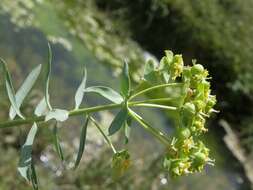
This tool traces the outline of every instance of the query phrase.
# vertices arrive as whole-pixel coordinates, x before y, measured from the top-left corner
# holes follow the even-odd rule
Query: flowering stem
[[[105,105],[95,106],[87,108],[82,108],[74,110],[69,111],[69,117],[75,116],[79,115],[92,113],[100,111],[114,109],[119,108],[123,105],[119,104],[109,104]],[[0,128],[14,127],[26,124],[31,124],[35,122],[44,122],[45,118],[45,116],[35,116],[24,119],[19,119],[8,121],[0,122]],[[131,108],[131,106],[135,106],[152,107],[149,105],[143,105],[145,103],[152,102],[152,101],[156,102],[163,101],[168,101],[164,99],[166,98],[163,98],[159,99],[152,99],[140,101],[130,102],[128,104]],[[157,105],[153,104],[153,107],[158,107],[162,108],[161,105]],[[176,110],[176,108],[175,107],[171,107],[171,110]],[[142,105],[138,105],[139,104],[140,104]],[[170,106],[165,106],[168,107]]]
[[[171,86],[177,86],[183,84],[181,83],[166,83],[168,84],[163,84],[154,86],[143,90],[138,92],[137,93],[133,95],[128,99],[129,101],[138,96],[146,93],[147,92],[152,91],[156,89],[165,88]]]
[[[117,152],[111,141],[106,135],[101,128],[100,124],[91,116],[89,116],[90,119],[94,124],[100,132],[104,138],[105,140],[111,148],[114,153],[118,153]]]
[[[96,106],[87,108],[83,108],[75,110],[69,111],[69,117],[79,115],[92,113],[100,111],[112,109],[121,107],[121,104],[108,104],[106,105]],[[0,124],[0,128],[4,128],[17,126],[26,124],[30,124],[34,122],[44,122],[45,118],[45,116],[34,116],[29,118],[23,119],[18,119],[9,121],[1,122]]]
[[[170,147],[170,145],[169,138],[163,133],[152,127],[143,120],[139,115],[129,108],[129,112],[130,116],[136,120],[144,129],[148,131],[153,135],[166,146],[169,147]]]
[[[169,106],[154,104],[140,103],[136,104],[134,104],[131,106],[138,107],[148,107],[155,108],[159,108],[167,110],[171,110],[169,111],[173,110],[173,111],[177,110],[177,107]]]
[[[136,101],[130,103],[134,104],[147,103],[163,103],[177,100],[178,99],[180,98],[176,97],[178,98],[173,97],[175,98],[161,98],[151,99]]]

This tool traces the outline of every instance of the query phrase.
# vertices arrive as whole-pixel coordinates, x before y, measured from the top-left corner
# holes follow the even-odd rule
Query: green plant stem
[[[114,153],[118,153],[117,152],[111,141],[106,135],[101,128],[100,124],[91,116],[89,116],[90,120],[93,122],[96,127],[100,132],[101,133],[105,140],[111,148]]]
[[[149,132],[154,136],[167,147],[170,147],[170,142],[168,137],[160,131],[159,131],[156,129],[152,127],[148,124],[137,114],[132,110],[129,107],[129,112],[130,116],[138,122],[143,128]]]
[[[83,108],[75,110],[70,111],[69,113],[69,117],[78,115],[87,114],[100,111],[111,109],[118,108],[122,105],[120,104],[108,104],[106,105],[96,106],[87,108]],[[17,126],[26,124],[30,124],[34,122],[44,122],[45,118],[45,116],[34,116],[29,118],[23,119],[19,119],[8,121],[7,121],[0,123],[0,128],[3,128]]]
[[[146,103],[163,103],[173,101],[180,98],[177,98],[179,97],[175,98],[160,98],[152,99],[142,100],[131,102],[132,103],[139,103],[137,104]]]
[[[103,105],[86,108],[76,109],[78,110],[73,110],[69,112],[69,117],[70,117],[78,115],[87,114],[105,110],[115,109],[118,108],[122,106],[121,104],[106,104],[108,105]],[[0,128],[14,127],[26,124],[31,124],[34,122],[44,122],[45,118],[45,116],[35,116],[24,119],[19,119],[8,121],[0,122]],[[160,99],[152,99],[140,101],[130,102],[127,104],[131,107],[132,106],[138,106],[138,104],[155,101],[153,102],[165,101],[164,97]],[[147,107],[149,106],[144,106]]]
[[[169,106],[154,104],[140,103],[138,104],[134,104],[131,106],[138,107],[146,107],[155,108],[159,108],[171,111],[173,111],[177,110],[177,107]]]
[[[146,93],[150,91],[157,90],[155,89],[165,88],[171,86],[177,86],[182,84],[180,83],[169,83],[167,84],[163,84],[154,86],[143,90],[138,92],[137,93],[133,95],[128,99],[129,101],[138,96]]]

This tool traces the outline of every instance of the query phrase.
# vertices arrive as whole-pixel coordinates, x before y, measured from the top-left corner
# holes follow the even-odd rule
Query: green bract
[[[127,150],[117,151],[113,144],[108,136],[120,134],[117,132],[123,132],[124,136],[122,140],[126,142],[131,141],[130,132],[131,124],[135,121],[147,132],[154,136],[160,143],[164,145],[166,150],[164,162],[164,168],[174,177],[201,171],[206,164],[213,164],[213,162],[209,157],[209,150],[200,140],[200,136],[208,130],[205,127],[206,119],[214,111],[213,107],[216,103],[216,97],[211,94],[210,84],[208,80],[208,73],[203,66],[194,62],[193,66],[185,66],[182,56],[178,54],[174,55],[171,51],[165,51],[165,55],[158,64],[155,60],[149,60],[145,65],[144,74],[140,83],[135,87],[131,80],[128,63],[124,62],[122,72],[120,79],[120,92],[115,91],[111,87],[101,86],[91,86],[87,87],[86,82],[88,76],[85,67],[84,70],[83,79],[80,84],[75,95],[75,107],[71,110],[56,109],[51,106],[49,94],[49,88],[52,60],[52,54],[50,44],[49,51],[48,62],[45,66],[46,75],[44,85],[44,98],[39,102],[34,111],[35,115],[29,117],[25,117],[21,114],[20,109],[22,102],[39,76],[40,70],[40,66],[30,74],[28,78],[22,86],[23,92],[20,97],[20,89],[16,95],[13,87],[11,78],[7,68],[7,64],[0,59],[4,66],[6,90],[11,104],[11,113],[13,119],[16,115],[21,118],[0,123],[0,128],[17,126],[25,124],[30,124],[35,123],[27,138],[26,143],[22,146],[21,159],[25,161],[19,168],[21,175],[27,180],[33,184],[34,189],[38,189],[38,184],[35,171],[36,171],[32,161],[32,146],[37,128],[43,122],[49,125],[54,123],[53,138],[53,142],[55,149],[62,161],[67,162],[64,159],[58,132],[59,125],[70,117],[86,114],[87,118],[82,128],[80,138],[80,144],[75,164],[75,169],[81,162],[82,156],[85,150],[85,145],[87,128],[91,126],[95,126],[101,134],[113,152],[112,163],[112,175],[114,180],[120,177],[126,172],[130,165],[130,155]],[[169,112],[175,112],[177,121],[174,136],[170,136],[157,128],[152,126],[139,114],[134,111],[133,107],[138,107],[163,109]],[[92,114],[100,111],[115,109],[119,110],[107,130],[105,130]],[[88,93],[94,93],[101,96],[111,103],[100,105],[80,108],[83,98]],[[135,97],[142,97],[155,91],[159,92],[156,99],[145,98],[134,102]],[[180,100],[175,103],[169,93],[168,88],[181,92],[177,95],[176,100]],[[29,141],[29,154],[23,151]],[[104,131],[109,131],[107,135]]]

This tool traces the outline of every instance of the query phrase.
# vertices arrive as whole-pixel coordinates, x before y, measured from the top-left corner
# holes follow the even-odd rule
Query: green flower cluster
[[[211,113],[215,111],[213,107],[216,103],[216,96],[211,95],[210,84],[208,80],[208,71],[204,69],[202,65],[193,63],[193,66],[184,66],[183,60],[181,55],[173,55],[171,51],[166,51],[166,56],[162,58],[160,65],[163,69],[168,68],[167,74],[163,73],[165,79],[172,80],[181,80],[183,83],[184,94],[182,104],[179,108],[179,126],[177,127],[176,136],[172,139],[170,147],[164,161],[164,166],[170,173],[173,177],[201,171],[206,164],[213,164],[213,160],[209,159],[209,149],[205,147],[202,141],[199,139],[200,135],[207,131],[205,127],[205,118],[210,116]]]
[[[113,179],[116,179],[124,175],[127,170],[128,170],[131,163],[130,156],[130,155],[127,150],[123,150],[118,152],[117,152],[113,155],[112,162],[112,166],[111,164],[112,170],[112,175]]]
[[[162,72],[164,80],[167,82],[174,80],[182,74],[184,68],[184,64],[183,60],[182,55],[173,55],[173,52],[166,50],[165,52],[166,56],[165,56],[161,59],[159,67],[159,71]]]

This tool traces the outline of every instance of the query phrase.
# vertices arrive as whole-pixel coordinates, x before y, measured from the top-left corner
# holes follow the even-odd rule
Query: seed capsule
[[[188,127],[192,125],[192,122],[196,111],[195,106],[193,103],[188,102],[182,107],[181,112],[181,120],[184,127]]]
[[[201,170],[208,159],[208,156],[203,153],[199,152],[198,152],[196,153],[195,153],[193,157],[192,168],[194,170],[199,171]]]
[[[179,135],[178,134],[179,138],[180,139],[186,139],[190,137],[191,136],[191,132],[189,128],[187,128],[183,127],[185,128],[180,128],[178,133]]]

